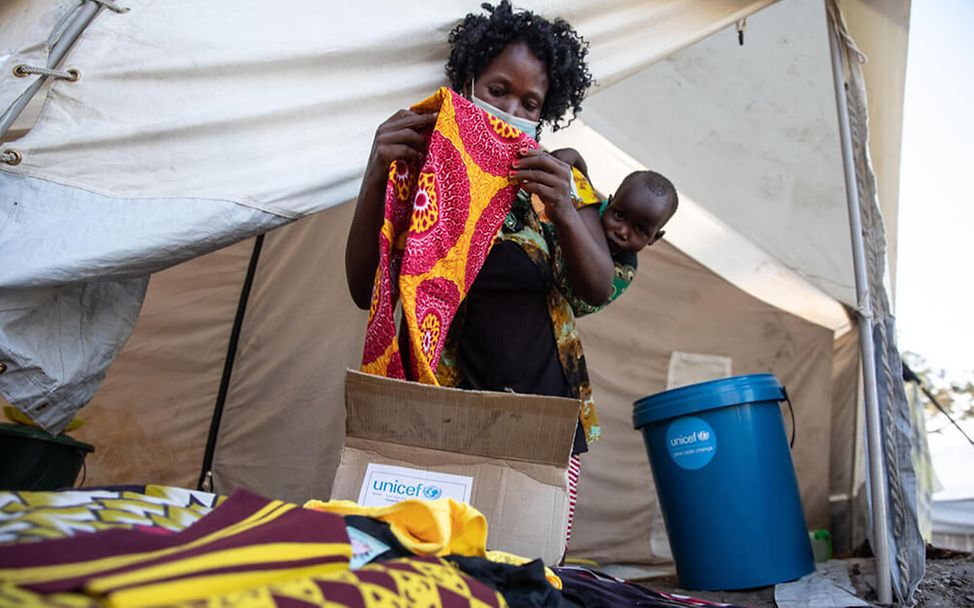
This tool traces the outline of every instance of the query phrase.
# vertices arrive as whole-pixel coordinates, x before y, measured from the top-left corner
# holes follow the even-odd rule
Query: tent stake
[[[873,316],[865,255],[858,190],[854,163],[845,85],[846,77],[835,25],[830,23],[829,38],[842,153],[846,185],[846,190],[853,256],[858,309],[861,362],[864,386],[869,483],[872,515],[873,549],[876,561],[876,585],[879,604],[888,605],[892,603],[891,577],[888,535],[887,486],[880,423],[873,328]]]

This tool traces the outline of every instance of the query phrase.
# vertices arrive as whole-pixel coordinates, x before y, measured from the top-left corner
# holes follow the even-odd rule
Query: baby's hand
[[[551,152],[551,155],[577,169],[588,178],[588,174],[587,165],[584,159],[578,151],[572,148],[563,148]]]
[[[576,166],[579,161],[584,162],[580,154],[574,148],[562,148],[552,151],[550,154],[556,158],[572,166]]]

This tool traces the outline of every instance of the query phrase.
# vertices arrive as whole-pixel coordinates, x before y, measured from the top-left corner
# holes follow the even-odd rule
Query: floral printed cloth
[[[418,112],[440,112],[429,141],[428,152],[420,168],[398,161],[391,164],[385,199],[385,218],[380,234],[380,257],[374,284],[361,369],[367,373],[439,385],[435,372],[454,316],[473,283],[519,190],[507,176],[519,148],[537,148],[536,142],[521,131],[479,109],[454,91],[442,87],[437,93],[411,108]],[[395,306],[400,299],[409,342],[409,369],[405,369],[394,318]]]

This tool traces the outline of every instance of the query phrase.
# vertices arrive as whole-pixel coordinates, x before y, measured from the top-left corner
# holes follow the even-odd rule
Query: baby
[[[678,197],[675,187],[667,178],[654,171],[636,171],[627,176],[614,194],[601,203],[600,212],[602,226],[615,267],[612,296],[600,306],[592,306],[571,294],[565,294],[575,311],[577,317],[600,310],[619,297],[632,281],[636,273],[638,252],[663,237],[665,233],[663,228],[676,212],[678,205]],[[579,180],[579,173],[587,180],[587,167],[581,155],[572,148],[554,150],[551,154],[575,168],[576,184]],[[588,184],[578,184],[580,190],[585,190]],[[581,204],[585,206],[587,197],[583,196]]]

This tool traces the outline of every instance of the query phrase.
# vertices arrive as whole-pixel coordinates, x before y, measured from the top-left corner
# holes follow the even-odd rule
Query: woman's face
[[[539,121],[549,84],[546,65],[522,41],[510,44],[501,51],[474,80],[474,96],[512,115],[534,121]]]

